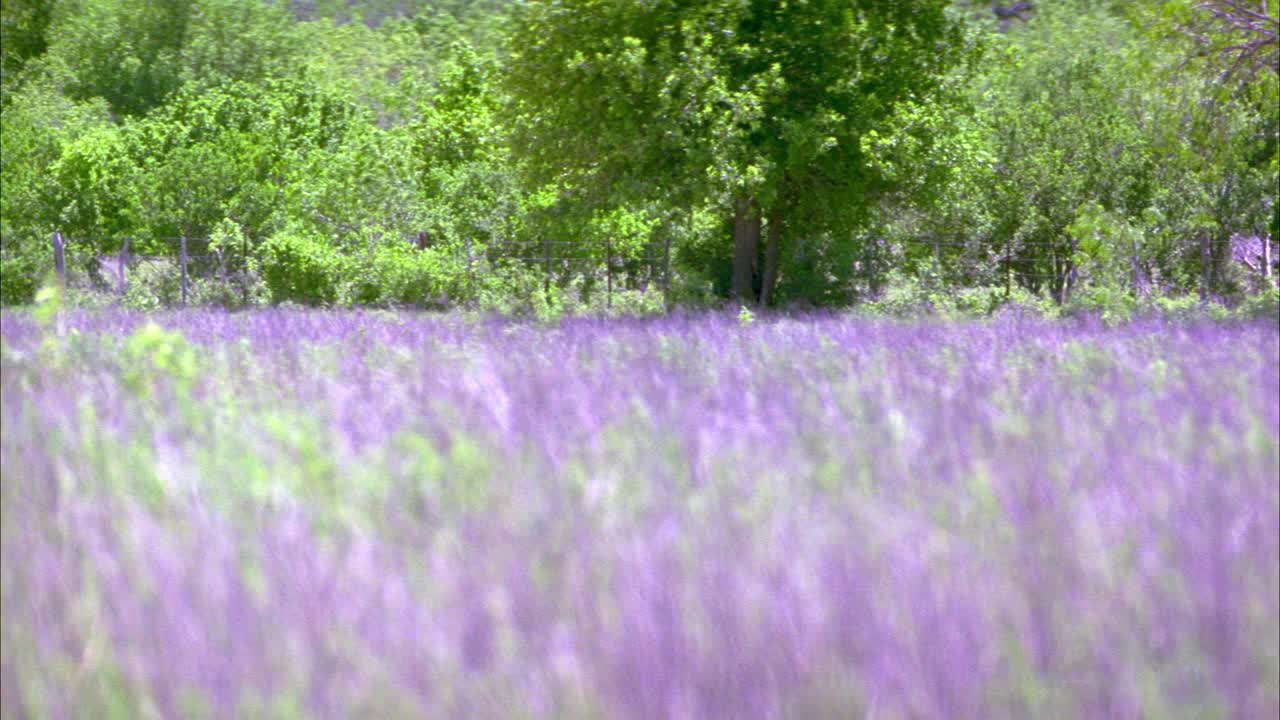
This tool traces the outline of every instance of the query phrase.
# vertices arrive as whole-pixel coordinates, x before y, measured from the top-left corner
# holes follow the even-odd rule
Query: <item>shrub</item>
[[[1075,318],[1098,317],[1106,324],[1111,325],[1121,324],[1132,319],[1138,307],[1136,299],[1127,291],[1110,285],[1100,284],[1083,288],[1073,294],[1063,308],[1063,312],[1066,316]]]
[[[395,243],[379,247],[373,255],[347,261],[345,277],[340,287],[340,302],[345,305],[390,306],[439,309],[463,302],[473,297],[475,292],[464,265],[449,251],[437,248],[417,249],[407,244]]]
[[[517,317],[533,317],[545,322],[551,322],[564,315],[565,303],[565,294],[557,284],[553,283],[546,287],[544,275],[540,270],[520,263],[509,263],[490,268],[487,273],[477,274],[475,303],[478,310],[486,313]]]
[[[873,315],[881,315],[904,319],[916,318],[925,315],[937,314],[939,309],[935,304],[936,299],[931,295],[917,277],[895,269],[888,274],[884,287],[879,297],[865,306],[865,310]]]
[[[1000,293],[1000,304],[998,308],[999,312],[1027,314],[1046,319],[1057,318],[1062,314],[1062,310],[1052,298],[1035,293],[1021,286],[1013,286],[1007,299],[1003,297],[1003,289],[993,288],[996,292]]]
[[[599,279],[588,276],[576,276],[558,294],[561,300],[563,313],[570,316],[625,317],[643,317],[663,314],[667,308],[661,287],[651,285],[644,289],[631,289],[615,288],[611,294]]]
[[[20,255],[15,257],[0,258],[0,306],[27,304],[33,301],[41,273],[40,260],[36,255]]]
[[[984,317],[989,315],[1003,302],[1002,291],[997,288],[985,286],[962,288],[956,291],[950,303],[956,312],[967,317]]]
[[[189,291],[190,304],[204,306],[213,306],[231,310],[240,309],[265,302],[265,289],[255,275],[245,277],[234,277],[224,281],[217,277],[192,279]]]
[[[1262,319],[1280,322],[1280,288],[1273,286],[1267,290],[1249,295],[1236,310],[1238,317],[1245,319]]]
[[[382,286],[382,300],[398,305],[425,308],[442,308],[453,302],[463,301],[471,294],[466,269],[451,252],[437,248],[418,249],[408,245],[397,244],[381,248],[375,256],[374,267]]]
[[[1197,297],[1192,295],[1184,295],[1177,297],[1156,296],[1148,299],[1141,307],[1141,313],[1145,315],[1154,315],[1170,321],[1185,321],[1203,317],[1203,309]]]
[[[175,260],[166,259],[148,259],[130,268],[128,272],[128,282],[123,302],[128,307],[143,310],[155,310],[180,304],[182,299],[182,281],[181,268]]]
[[[347,264],[336,249],[319,239],[296,230],[285,230],[271,237],[260,248],[261,272],[270,300],[275,303],[289,301],[311,306],[332,304],[339,299],[339,288],[343,278],[349,274]]]

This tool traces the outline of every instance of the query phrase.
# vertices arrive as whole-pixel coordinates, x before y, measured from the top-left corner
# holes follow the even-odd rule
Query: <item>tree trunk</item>
[[[734,247],[732,293],[734,299],[746,303],[754,302],[753,279],[753,271],[757,254],[761,232],[761,219],[758,205],[752,197],[738,200],[735,209],[734,232]]]
[[[777,281],[779,269],[782,221],[780,212],[774,211],[770,216],[768,220],[763,273],[760,300],[760,307],[767,307],[773,297],[773,291]]]

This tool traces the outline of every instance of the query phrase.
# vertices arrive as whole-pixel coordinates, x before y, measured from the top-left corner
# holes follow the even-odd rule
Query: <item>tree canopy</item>
[[[540,179],[554,182],[592,203],[642,199],[659,192],[693,203],[710,202],[735,218],[733,293],[742,300],[753,296],[753,274],[759,277],[759,296],[765,303],[776,280],[784,226],[791,222],[811,232],[830,229],[868,205],[883,180],[864,158],[863,140],[872,134],[891,135],[901,129],[889,124],[902,104],[925,100],[970,52],[962,24],[947,15],[945,2],[681,2],[621,3],[553,0],[522,5],[510,41],[510,65],[507,77],[517,148]],[[755,268],[761,219],[770,218],[763,267]]]

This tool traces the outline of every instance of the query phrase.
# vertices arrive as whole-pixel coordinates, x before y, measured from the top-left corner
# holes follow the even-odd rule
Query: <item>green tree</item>
[[[20,85],[24,70],[28,63],[43,56],[48,46],[48,29],[53,17],[54,3],[47,0],[11,0],[0,6],[0,105],[7,105],[10,96]]]
[[[253,0],[83,0],[61,6],[47,32],[49,64],[65,79],[66,93],[74,99],[102,97],[118,115],[138,116],[165,103],[189,82],[206,87],[228,81],[255,82],[287,76],[297,61],[298,44],[288,12],[282,4]]]
[[[760,279],[759,299],[766,304],[781,273],[782,245],[792,238],[828,230],[847,231],[865,213],[884,186],[884,177],[867,161],[861,140],[873,131],[885,138],[898,130],[890,123],[901,103],[928,98],[946,73],[970,55],[963,27],[949,16],[942,0],[815,2],[726,1],[625,3],[582,0],[548,0],[519,7],[510,41],[506,85],[513,99],[514,146],[538,182],[554,182],[587,204],[618,205],[660,197],[692,208],[708,202],[733,220],[732,295],[746,302],[756,297],[753,279]]]
[[[142,208],[141,230],[156,236],[205,236],[226,217],[243,227],[250,238],[259,239],[270,230],[297,167],[308,164],[311,157],[339,151],[355,128],[369,121],[352,103],[289,80],[256,84],[232,82],[198,91],[192,89],[183,92],[165,107],[125,126],[130,156],[139,170],[138,182]]]
[[[1047,289],[1060,302],[1079,284],[1140,293],[1152,290],[1177,294],[1199,286],[1208,291],[1229,259],[1229,239],[1233,232],[1264,232],[1275,203],[1275,114],[1274,73],[1263,71],[1244,85],[1220,83],[1220,70],[1205,74],[1186,67],[1192,42],[1161,30],[1152,13],[1169,8],[1129,5],[1113,8],[1086,2],[1065,2],[1043,7],[1029,23],[997,42],[996,62],[973,88],[979,119],[990,129],[996,174],[979,194],[992,219],[983,241],[993,258],[1009,261],[1019,282],[1032,290]]]

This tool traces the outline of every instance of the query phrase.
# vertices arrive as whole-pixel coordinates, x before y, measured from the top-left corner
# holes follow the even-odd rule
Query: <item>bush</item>
[[[487,272],[478,275],[475,300],[477,309],[484,313],[518,317],[533,317],[546,321],[558,319],[564,312],[564,294],[555,282],[546,290],[544,275],[540,270],[518,263],[509,263],[490,268]]]
[[[154,310],[179,305],[182,299],[182,280],[181,269],[178,263],[171,259],[148,259],[131,267],[128,272],[127,287],[123,301],[126,306],[142,310]]]
[[[1236,310],[1237,316],[1243,319],[1250,319],[1269,320],[1275,322],[1280,322],[1280,289],[1274,286],[1262,292],[1249,295]]]
[[[383,247],[375,257],[375,265],[383,285],[383,299],[402,306],[441,308],[467,299],[472,294],[465,268],[451,252],[437,248],[417,249],[406,244]]]
[[[1098,317],[1107,325],[1121,324],[1131,320],[1138,309],[1138,302],[1128,291],[1109,285],[1093,285],[1074,292],[1062,310],[1064,315],[1075,318]]]
[[[437,248],[417,249],[408,244],[397,243],[381,246],[372,256],[347,260],[347,272],[340,289],[340,302],[345,305],[386,306],[441,309],[474,298],[475,292],[465,267],[449,251]]]
[[[278,303],[288,301],[311,306],[332,304],[339,299],[339,288],[344,278],[350,274],[347,262],[334,248],[322,240],[295,230],[285,230],[271,237],[260,248],[261,273],[271,302]]]
[[[615,288],[610,296],[605,285],[596,278],[577,276],[555,294],[560,298],[563,314],[571,316],[620,317],[642,317],[663,314],[666,308],[665,298],[660,287],[653,285],[645,289],[629,289]]]
[[[1141,307],[1141,315],[1152,315],[1174,322],[1187,321],[1203,317],[1204,313],[1199,299],[1193,295],[1182,295],[1184,296],[1172,297],[1156,296],[1148,299]]]
[[[1062,310],[1052,298],[1037,294],[1021,286],[1013,286],[1007,299],[1003,298],[1003,289],[997,288],[991,288],[1000,294],[1000,304],[997,309],[1000,313],[1018,313],[1048,319],[1057,318],[1062,314]]]
[[[948,318],[985,318],[995,313],[1008,311],[1029,312],[1040,317],[1055,317],[1059,312],[1051,299],[1041,297],[1022,287],[1013,287],[1007,299],[1003,286],[978,286],[948,291],[937,286],[937,281],[930,281],[895,270],[890,272],[884,289],[879,298],[865,307],[872,314],[907,319],[929,316]]]
[[[261,282],[255,276],[251,275],[246,278],[229,278],[225,281],[215,277],[192,279],[189,291],[191,305],[214,306],[230,310],[240,309],[265,302],[266,292]]]
[[[864,310],[873,315],[879,315],[903,319],[911,319],[927,315],[945,314],[949,309],[949,301],[944,300],[941,307],[936,303],[944,297],[934,298],[917,277],[896,269],[888,273],[883,290],[878,298],[864,306]]]
[[[33,255],[21,255],[10,258],[0,258],[0,306],[28,304],[33,301],[42,273],[40,257]]]
[[[951,302],[954,309],[958,314],[967,317],[986,317],[990,315],[1004,303],[1004,292],[1002,288],[991,286],[979,286],[968,288],[962,288],[955,292]]]

